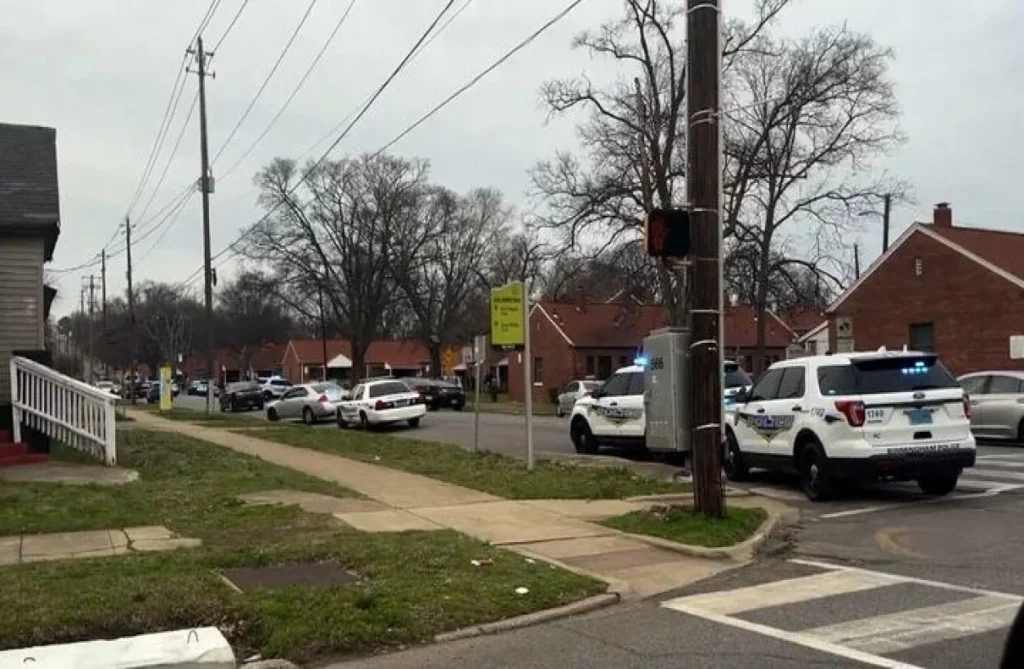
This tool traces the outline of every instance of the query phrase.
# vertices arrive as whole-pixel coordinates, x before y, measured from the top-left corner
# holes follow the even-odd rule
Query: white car
[[[283,396],[292,385],[288,380],[281,377],[271,377],[266,379],[260,379],[260,385],[265,401],[271,401],[277,399],[281,399]]]
[[[637,365],[620,368],[598,388],[575,402],[570,417],[570,436],[577,452],[585,454],[596,454],[602,445],[613,445],[644,448],[645,437],[644,386],[645,368]]]
[[[395,380],[377,380],[359,384],[351,391],[351,398],[341,402],[338,406],[337,417],[338,426],[344,429],[351,425],[358,425],[363,428],[405,422],[411,427],[417,427],[426,412],[426,404],[424,398],[418,393],[413,391],[403,382]]]
[[[751,468],[792,471],[799,473],[804,494],[812,501],[827,500],[843,482],[888,480],[903,481],[914,480],[925,494],[944,495],[954,490],[962,470],[975,464],[976,444],[970,430],[970,401],[960,385],[933,354],[912,352],[880,352],[815,356],[774,363],[748,392],[741,392],[727,414],[724,470],[731,481],[745,480]]]
[[[723,385],[722,385],[725,404],[727,407],[735,402],[735,398],[737,394],[744,390],[749,391],[752,386],[752,382],[748,374],[735,362],[726,359],[723,364],[724,372]]]
[[[573,407],[577,401],[586,395],[597,390],[601,387],[602,383],[595,380],[587,379],[585,380],[575,380],[566,385],[562,391],[557,397],[556,409],[555,410],[556,416],[560,418],[571,412]]]
[[[110,381],[100,381],[95,384],[96,389],[107,393],[115,397],[120,397],[116,384]]]

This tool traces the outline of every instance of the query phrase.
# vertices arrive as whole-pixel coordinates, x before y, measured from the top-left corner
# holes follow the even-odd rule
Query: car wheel
[[[1022,419],[1018,427],[1018,432],[1017,437],[1018,445],[1024,446],[1024,419]]]
[[[456,411],[462,411],[464,408],[464,404],[458,403],[460,404],[454,404],[452,408]]]
[[[410,428],[416,428],[420,425],[420,421],[421,421],[420,417],[416,417],[408,420],[408,424]]]
[[[304,424],[309,425],[313,425],[316,421],[315,417],[312,411],[309,407],[304,407],[302,414],[302,419]]]
[[[237,406],[234,398],[229,399],[229,411],[232,413],[237,412]]]
[[[365,412],[360,412],[359,420],[360,429],[365,430],[369,429],[369,423]]]
[[[558,405],[556,405],[555,413],[556,417],[561,418],[565,416],[565,414],[560,405],[559,403]]]
[[[959,474],[945,474],[923,477],[918,479],[917,483],[921,491],[927,495],[938,496],[943,496],[948,494],[955,489],[958,481]]]
[[[585,421],[581,419],[573,423],[570,431],[571,437],[577,453],[586,454],[596,454],[599,449],[599,444]]]
[[[801,479],[801,486],[808,499],[815,502],[828,501],[835,493],[835,483],[830,473],[827,459],[820,444],[812,443],[801,450],[798,466]]]
[[[279,416],[276,410],[272,407],[267,410],[267,416],[268,420],[272,422],[276,422],[279,420]]]
[[[339,429],[347,429],[349,426],[348,422],[344,419],[340,411],[338,411],[336,417],[336,422]]]
[[[749,467],[743,455],[740,450],[735,435],[730,429],[727,433],[727,438],[723,462],[723,469],[729,481],[740,482],[749,479]]]

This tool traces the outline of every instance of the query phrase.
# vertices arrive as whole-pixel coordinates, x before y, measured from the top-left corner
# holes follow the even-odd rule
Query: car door
[[[620,436],[620,425],[621,421],[619,403],[629,390],[630,378],[629,373],[616,373],[611,376],[602,387],[590,415],[590,426],[593,434],[598,437],[611,438],[616,438]]]
[[[646,423],[644,413],[644,393],[645,387],[644,372],[640,371],[628,372],[629,384],[626,394],[619,399],[619,407],[622,412],[623,419],[619,426],[621,438],[638,439],[645,437]]]
[[[985,397],[983,417],[991,437],[1002,439],[1013,439],[1017,437],[1022,405],[1019,401],[1024,390],[1021,379],[1015,376],[995,374],[991,376]]]
[[[764,409],[759,427],[762,437],[767,442],[765,447],[768,453],[784,457],[791,455],[797,419],[808,411],[805,401],[806,389],[806,365],[795,365],[781,368],[782,374],[775,398],[764,400],[761,404]]]
[[[571,411],[573,405],[574,405],[580,385],[579,382],[573,381],[567,385],[559,396],[558,399],[559,408],[564,412]]]
[[[278,411],[279,416],[283,418],[296,418],[300,416],[302,408],[309,393],[308,389],[304,387],[297,387],[289,390],[285,392],[279,404]]]
[[[984,420],[984,404],[990,377],[987,373],[969,376],[961,377],[958,380],[968,397],[971,405],[971,429],[975,436],[992,436],[987,431],[987,426]]]
[[[768,370],[753,386],[745,403],[736,406],[733,427],[738,444],[743,452],[759,454],[770,454],[772,450],[762,428],[766,423],[767,408],[766,404],[776,399],[784,371],[781,367]]]

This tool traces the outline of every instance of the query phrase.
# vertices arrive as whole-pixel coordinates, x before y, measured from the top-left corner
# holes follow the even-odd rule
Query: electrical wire
[[[194,97],[176,140],[155,187],[140,214],[138,218],[144,218],[161,187],[177,154],[189,123],[197,107],[199,94],[197,92]]]
[[[337,132],[343,125],[349,121],[359,108],[366,104],[372,96],[371,94],[316,142],[302,153],[297,160],[300,162],[307,155],[316,151],[320,146]],[[436,30],[420,47],[414,54],[410,62],[417,57],[422,54],[431,43],[444,32],[459,15],[471,4],[472,0],[467,0]]]
[[[361,110],[310,169],[292,187],[286,195],[293,194],[348,134],[354,126],[366,113],[397,76],[407,65],[415,53],[434,30],[456,0],[448,0],[431,23],[391,73],[378,88]],[[236,240],[216,254],[211,257],[211,263],[235,248],[249,233],[253,229],[272,215],[281,205],[282,200],[277,202],[251,227],[240,235]],[[202,265],[188,277],[180,283],[179,287],[183,288],[190,284],[200,274],[205,273],[205,265]]]
[[[232,30],[248,4],[249,0],[243,0],[239,8],[231,20],[224,32],[215,44],[212,50],[214,54],[218,51],[221,45]]]
[[[139,258],[138,262],[142,262],[158,247],[174,225],[197,191],[192,189],[181,201],[177,208],[173,211],[173,215],[170,215],[165,219],[164,230],[144,254]],[[159,224],[154,230],[159,227]]]
[[[220,4],[221,0],[212,0],[197,29],[189,41],[190,45],[195,43],[198,38],[208,26]]]
[[[273,66],[266,76],[263,82],[215,155],[211,163],[215,163],[232,140],[239,129],[250,113],[270,82],[295,40],[299,32],[309,17],[318,0],[311,0],[299,23],[295,28]]]
[[[350,0],[349,4],[335,25],[328,38],[303,75],[296,86],[267,126],[243,154],[223,173],[219,177],[222,181],[229,176],[252,152],[270,131],[286,110],[294,98],[304,85],[311,74],[317,66],[349,15],[357,0]]]

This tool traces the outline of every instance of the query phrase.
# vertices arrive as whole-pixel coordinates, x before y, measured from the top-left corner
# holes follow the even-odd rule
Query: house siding
[[[38,350],[44,348],[43,288],[44,240],[40,237],[2,237],[0,241],[0,313],[3,317],[0,321],[0,404],[8,404],[10,400],[10,361],[12,350]]]
[[[985,369],[1009,369],[1024,370],[1024,360],[1011,360],[1009,356],[1009,336],[1024,333],[1024,289],[921,232],[915,232],[881,265],[877,268],[829,314],[829,347],[837,351],[836,317],[852,317],[854,345],[858,351],[875,350],[882,346],[897,350],[910,345],[910,327],[914,324],[933,323],[935,351],[951,371],[957,375]],[[918,260],[922,272],[916,273]]]
[[[535,308],[530,315],[532,357],[541,357],[543,368],[543,381],[534,381],[533,400],[539,403],[550,403],[549,388],[561,387],[576,377],[578,367],[581,363],[577,353],[546,316]],[[523,353],[519,351],[513,351],[508,353],[508,390],[511,400],[521,402],[525,400],[524,384]]]

